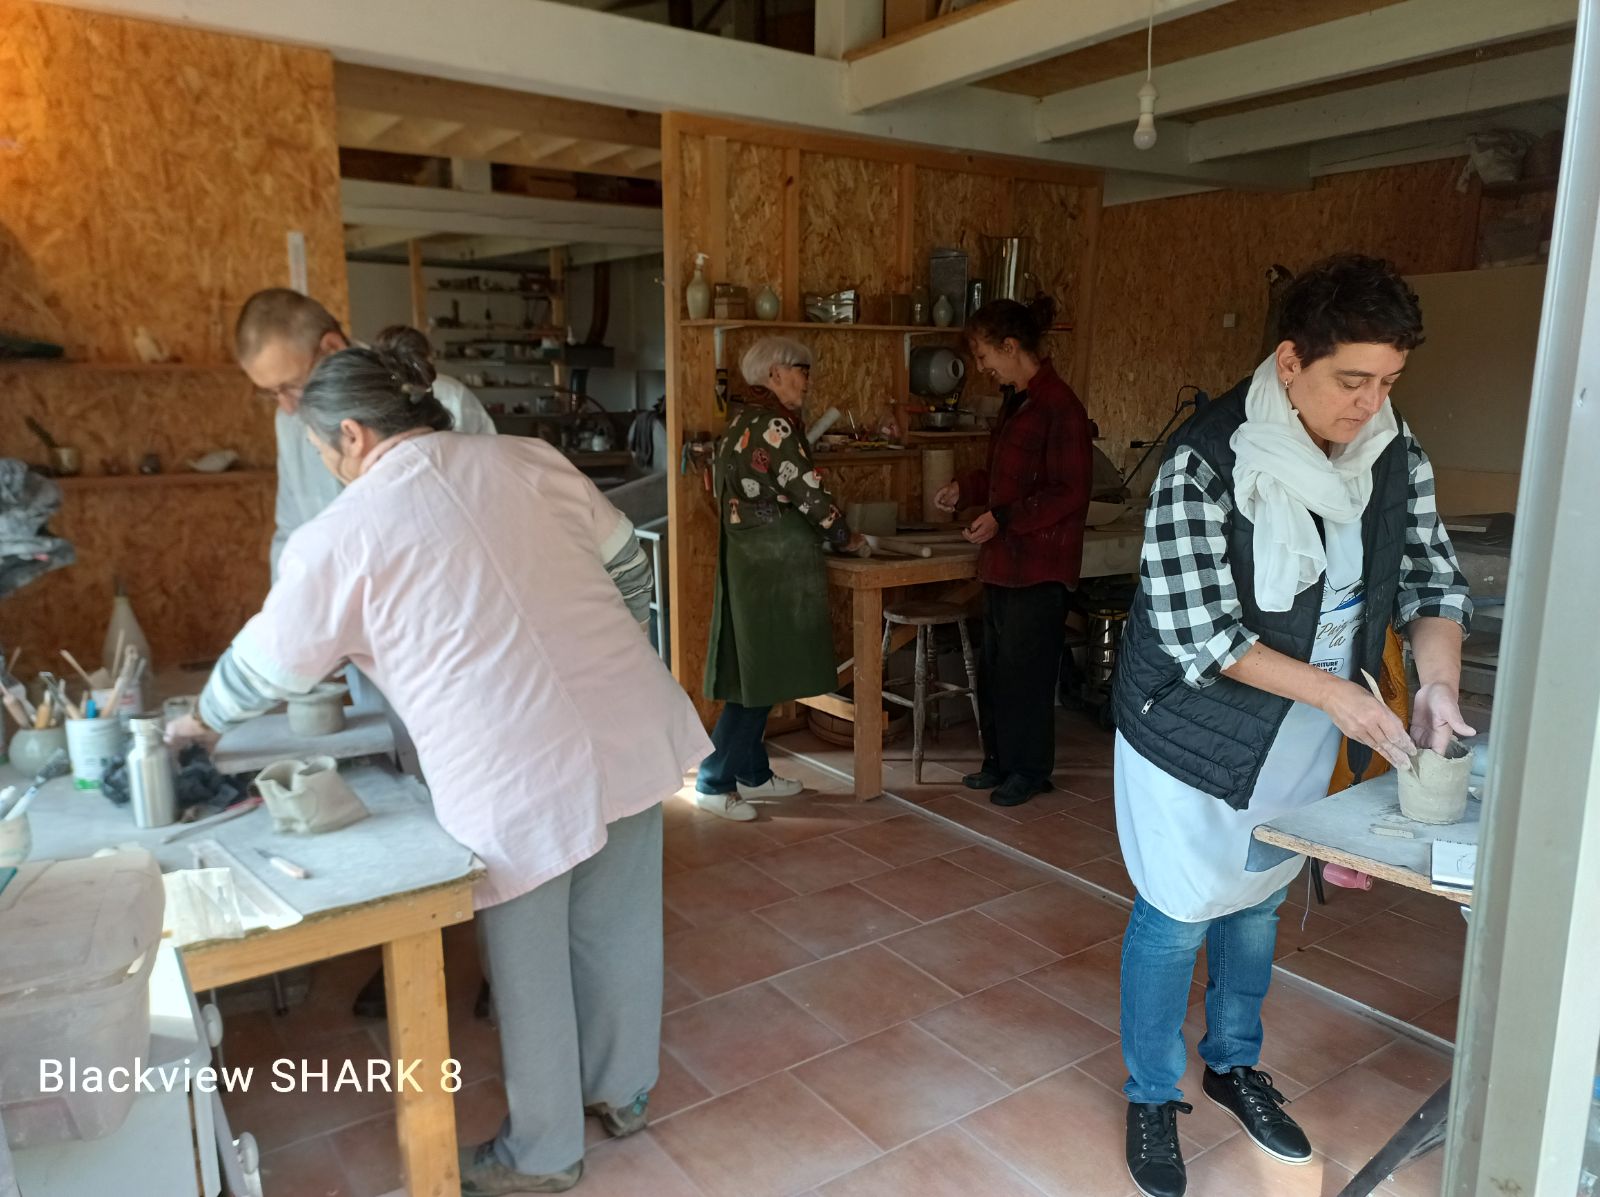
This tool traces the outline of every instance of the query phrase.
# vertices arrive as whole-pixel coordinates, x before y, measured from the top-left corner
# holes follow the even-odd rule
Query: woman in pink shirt
[[[326,357],[307,384],[298,411],[325,465],[347,487],[323,513],[296,530],[283,550],[277,583],[210,677],[199,705],[202,722],[219,732],[313,686],[347,661],[375,681],[412,733],[441,827],[487,862],[488,874],[474,894],[500,1026],[510,1114],[496,1140],[462,1150],[463,1197],[566,1190],[582,1176],[584,1108],[596,1109],[615,1136],[641,1130],[657,1073],[662,974],[661,803],[711,747],[692,706],[640,630],[648,609],[649,569],[629,522],[557,450],[539,439],[457,436],[415,357],[357,347]]]

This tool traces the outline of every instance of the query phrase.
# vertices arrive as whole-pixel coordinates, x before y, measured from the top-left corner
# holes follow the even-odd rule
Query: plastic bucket
[[[99,719],[70,719],[66,720],[67,746],[76,787],[80,789],[98,789],[106,770],[126,756],[127,735],[120,721],[114,718]]]

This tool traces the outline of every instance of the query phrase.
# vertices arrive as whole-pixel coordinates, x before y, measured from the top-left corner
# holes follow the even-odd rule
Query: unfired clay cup
[[[1436,825],[1446,825],[1458,822],[1465,816],[1472,756],[1462,745],[1452,742],[1448,751],[1454,755],[1444,756],[1425,748],[1413,758],[1413,769],[1399,771],[1399,801],[1402,815],[1417,822]]]

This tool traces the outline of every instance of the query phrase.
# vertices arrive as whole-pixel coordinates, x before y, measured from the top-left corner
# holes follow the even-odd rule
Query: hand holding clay
[[[957,509],[960,499],[960,488],[957,482],[951,481],[937,491],[934,498],[935,504],[940,510],[947,512],[953,512]]]
[[[1331,695],[1321,706],[1344,735],[1373,749],[1399,770],[1409,770],[1412,756],[1417,750],[1399,717],[1362,687],[1352,682],[1334,679]]]
[[[1453,736],[1464,737],[1475,735],[1475,730],[1465,723],[1460,710],[1458,693],[1442,683],[1423,684],[1417,691],[1413,705],[1411,737],[1417,746],[1445,755]]]
[[[176,749],[198,742],[208,746],[213,745],[219,738],[218,734],[205,725],[193,714],[187,714],[169,722],[165,728],[165,741]]]

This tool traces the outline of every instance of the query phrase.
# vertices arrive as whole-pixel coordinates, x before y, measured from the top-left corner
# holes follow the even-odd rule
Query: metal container
[[[860,320],[860,299],[858,291],[852,288],[828,294],[808,293],[802,298],[807,322],[834,324],[854,324]]]
[[[985,257],[984,280],[987,300],[1010,299],[1026,303],[1041,290],[1038,279],[1029,269],[1031,254],[1031,238],[1019,236],[984,236],[982,240]]]
[[[161,827],[172,823],[177,815],[175,779],[171,755],[163,739],[163,719],[157,718],[132,718],[130,725],[133,735],[133,745],[127,756],[127,769],[131,806],[136,827],[141,828]]]
[[[936,347],[923,347],[912,350],[909,368],[909,384],[913,393],[932,398],[945,398],[958,392],[964,379],[965,363],[959,355],[948,348]]]
[[[930,314],[941,296],[949,301],[953,321],[963,323],[967,304],[968,256],[964,251],[952,248],[934,248],[930,254]]]

